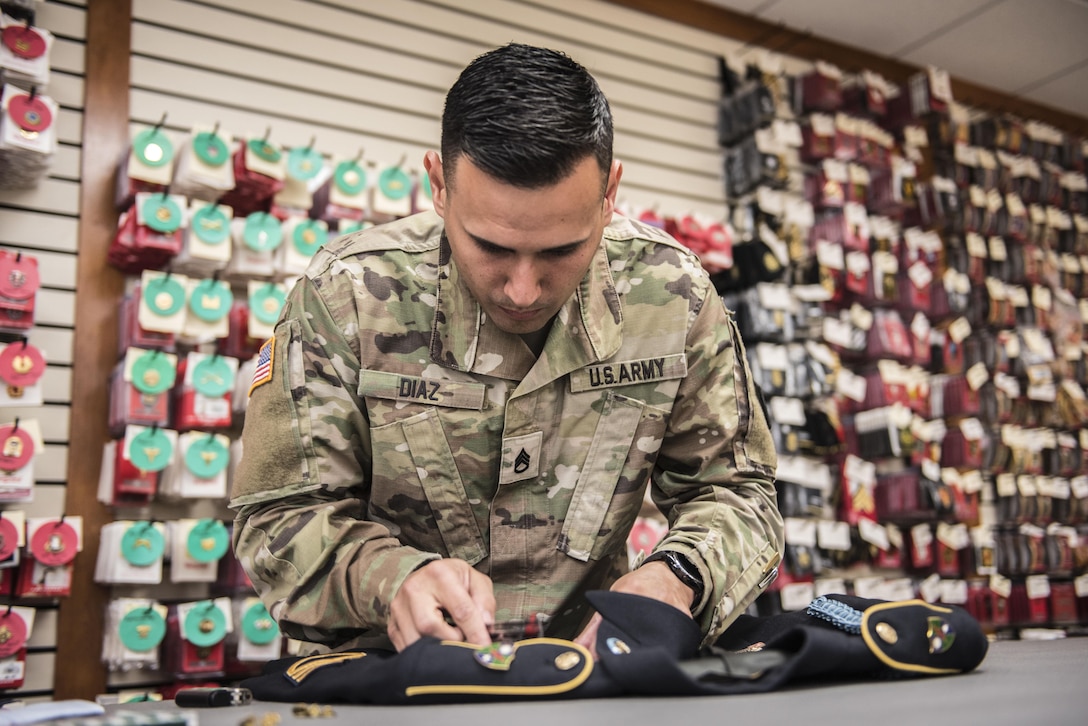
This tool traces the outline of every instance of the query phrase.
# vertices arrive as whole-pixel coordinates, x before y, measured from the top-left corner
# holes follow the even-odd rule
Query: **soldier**
[[[433,192],[434,210],[342,237],[320,251],[290,294],[273,338],[263,344],[252,386],[231,503],[237,512],[233,546],[282,631],[300,641],[338,649],[390,643],[400,651],[423,635],[487,645],[498,622],[537,618],[550,634],[593,646],[597,625],[580,594],[594,588],[647,595],[692,615],[708,643],[715,639],[773,579],[783,542],[774,486],[776,455],[736,327],[695,256],[662,231],[613,214],[622,167],[612,156],[613,129],[609,105],[590,73],[562,53],[513,43],[486,53],[469,64],[446,96],[440,154],[428,151],[423,160]],[[669,533],[641,565],[629,572],[626,540],[648,490],[670,524]]]

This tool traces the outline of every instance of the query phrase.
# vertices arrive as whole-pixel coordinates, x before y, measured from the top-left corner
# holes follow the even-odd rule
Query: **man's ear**
[[[444,177],[443,166],[440,156],[436,151],[426,151],[424,158],[424,167],[429,178],[431,187],[434,210],[439,216],[444,218],[447,190]]]
[[[603,211],[605,215],[606,223],[610,220],[615,208],[617,195],[619,184],[622,174],[622,163],[617,160],[613,160],[609,173],[604,196],[604,206]]]

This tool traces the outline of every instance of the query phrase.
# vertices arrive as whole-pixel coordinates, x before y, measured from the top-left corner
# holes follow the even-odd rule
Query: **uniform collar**
[[[610,357],[618,350],[622,339],[622,317],[619,299],[610,270],[604,242],[599,245],[587,273],[570,299],[560,308],[539,359],[535,358],[519,337],[500,330],[483,313],[478,303],[460,279],[460,275],[450,253],[448,242],[443,234],[440,245],[437,301],[431,340],[431,358],[441,365],[458,370],[522,382],[518,390],[533,390],[574,370]]]

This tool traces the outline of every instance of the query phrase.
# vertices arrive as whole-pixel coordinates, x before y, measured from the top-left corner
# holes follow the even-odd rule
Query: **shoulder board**
[[[324,247],[325,251],[335,257],[343,258],[361,253],[389,250],[402,250],[406,252],[422,252],[435,249],[439,246],[444,226],[441,218],[431,210],[346,235],[332,240]]]

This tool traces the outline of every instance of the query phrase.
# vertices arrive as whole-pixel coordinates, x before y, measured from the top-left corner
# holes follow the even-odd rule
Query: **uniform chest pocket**
[[[664,435],[667,412],[638,400],[608,390],[603,396],[601,411],[583,466],[575,486],[559,540],[558,549],[573,558],[582,561],[602,558],[625,546],[627,533],[640,511],[646,486]]]
[[[417,414],[370,429],[373,452],[372,481],[369,513],[376,518],[389,522],[399,528],[398,537],[402,542],[427,551],[434,551],[475,564],[487,556],[483,538],[469,502],[463,482],[437,410],[429,407]]]

